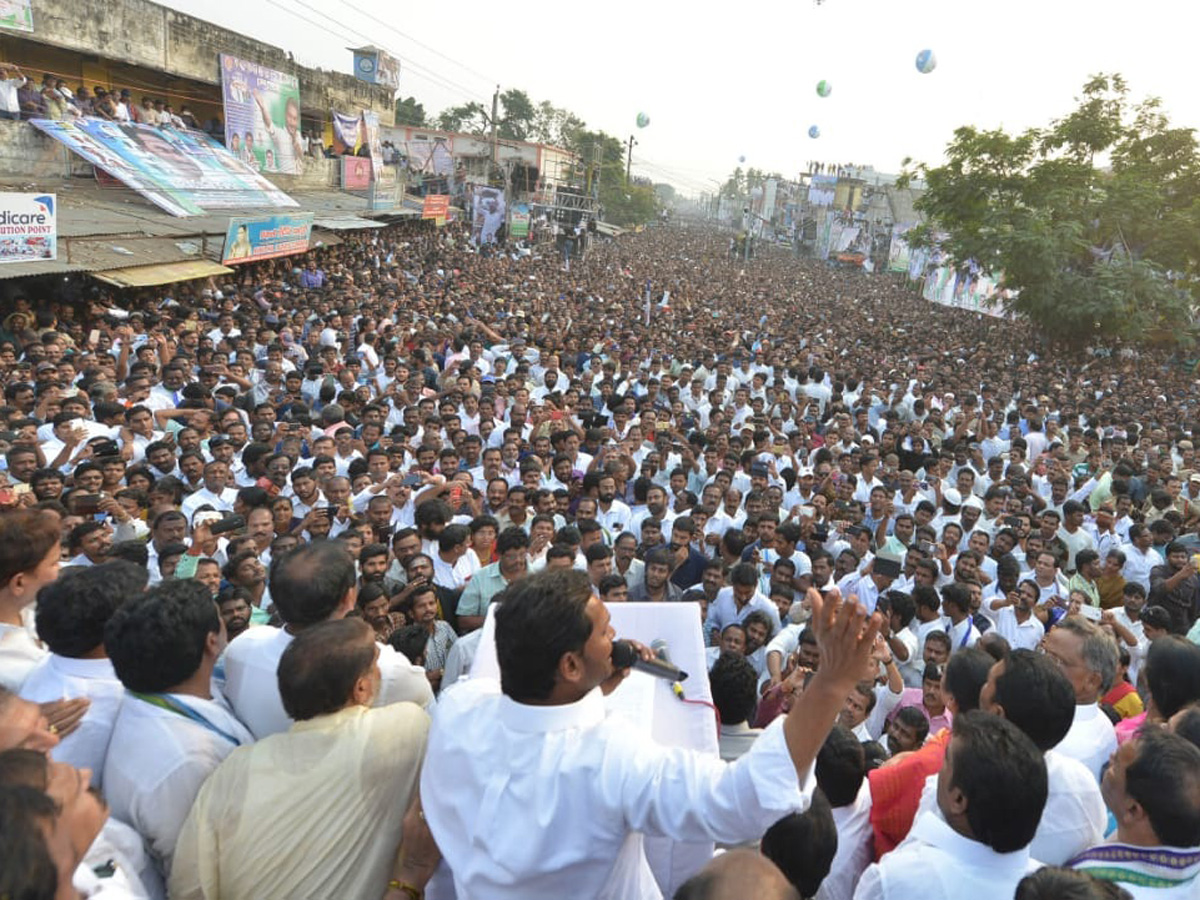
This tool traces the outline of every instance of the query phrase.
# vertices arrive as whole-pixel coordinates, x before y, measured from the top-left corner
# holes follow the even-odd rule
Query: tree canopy
[[[960,264],[972,262],[1002,278],[1002,286],[1011,291],[1009,310],[1027,317],[1049,340],[1079,345],[1099,339],[1163,340],[1179,338],[1191,326],[1200,254],[1200,154],[1193,129],[1172,127],[1155,98],[1132,104],[1122,76],[1101,74],[1086,82],[1076,109],[1046,126],[1015,134],[966,126],[957,129],[941,166],[918,165],[913,172],[923,178],[927,188],[915,205],[929,220],[909,234],[914,244],[939,247]]]

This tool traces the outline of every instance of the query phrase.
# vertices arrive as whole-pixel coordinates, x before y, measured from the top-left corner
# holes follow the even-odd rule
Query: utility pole
[[[499,85],[497,85],[493,96],[491,116],[491,133],[490,137],[491,143],[491,154],[492,166],[496,165],[498,156],[497,133],[497,125],[499,98]],[[489,171],[489,183],[491,173]]]
[[[631,175],[631,167],[632,149],[636,142],[634,135],[631,134],[628,141],[627,160],[627,164],[626,181],[628,186]]]

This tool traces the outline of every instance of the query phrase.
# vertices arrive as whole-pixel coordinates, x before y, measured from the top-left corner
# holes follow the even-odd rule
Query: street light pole
[[[629,183],[631,175],[631,168],[632,148],[637,143],[633,134],[631,134],[628,141],[627,160],[626,182]]]

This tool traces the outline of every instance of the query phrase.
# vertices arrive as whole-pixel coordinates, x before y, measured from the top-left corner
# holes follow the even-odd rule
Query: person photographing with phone
[[[603,700],[630,672],[613,666],[613,632],[606,608],[594,594],[584,572],[569,571],[536,574],[513,585],[496,615],[496,644],[501,680],[474,679],[444,694],[432,731],[421,781],[426,817],[453,875],[459,896],[530,899],[568,896],[661,897],[642,850],[642,834],[663,835],[678,841],[719,840],[732,843],[756,840],[782,816],[807,809],[815,784],[812,770],[816,755],[870,657],[880,623],[855,602],[809,591],[820,654],[819,668],[787,714],[762,733],[748,753],[732,764],[702,754],[661,746],[647,736],[632,733],[621,718],[606,716]],[[650,659],[650,649],[638,646],[642,659]]]

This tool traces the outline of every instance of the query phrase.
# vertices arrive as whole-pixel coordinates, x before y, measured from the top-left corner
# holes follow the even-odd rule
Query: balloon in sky
[[[738,157],[738,162],[741,163],[745,163],[746,159],[747,158],[743,155],[742,155]]]
[[[937,62],[934,52],[928,48],[918,52],[915,63],[917,70],[923,74],[929,74],[936,68]]]
[[[636,119],[637,128],[644,128],[648,126],[650,122],[650,118],[645,112],[638,112]]]
[[[831,94],[832,86],[828,80],[822,80],[818,82],[816,89],[817,95],[823,98],[827,97]]]
[[[820,137],[820,128],[816,125],[812,125],[808,130],[808,135],[811,139],[815,139]]]

